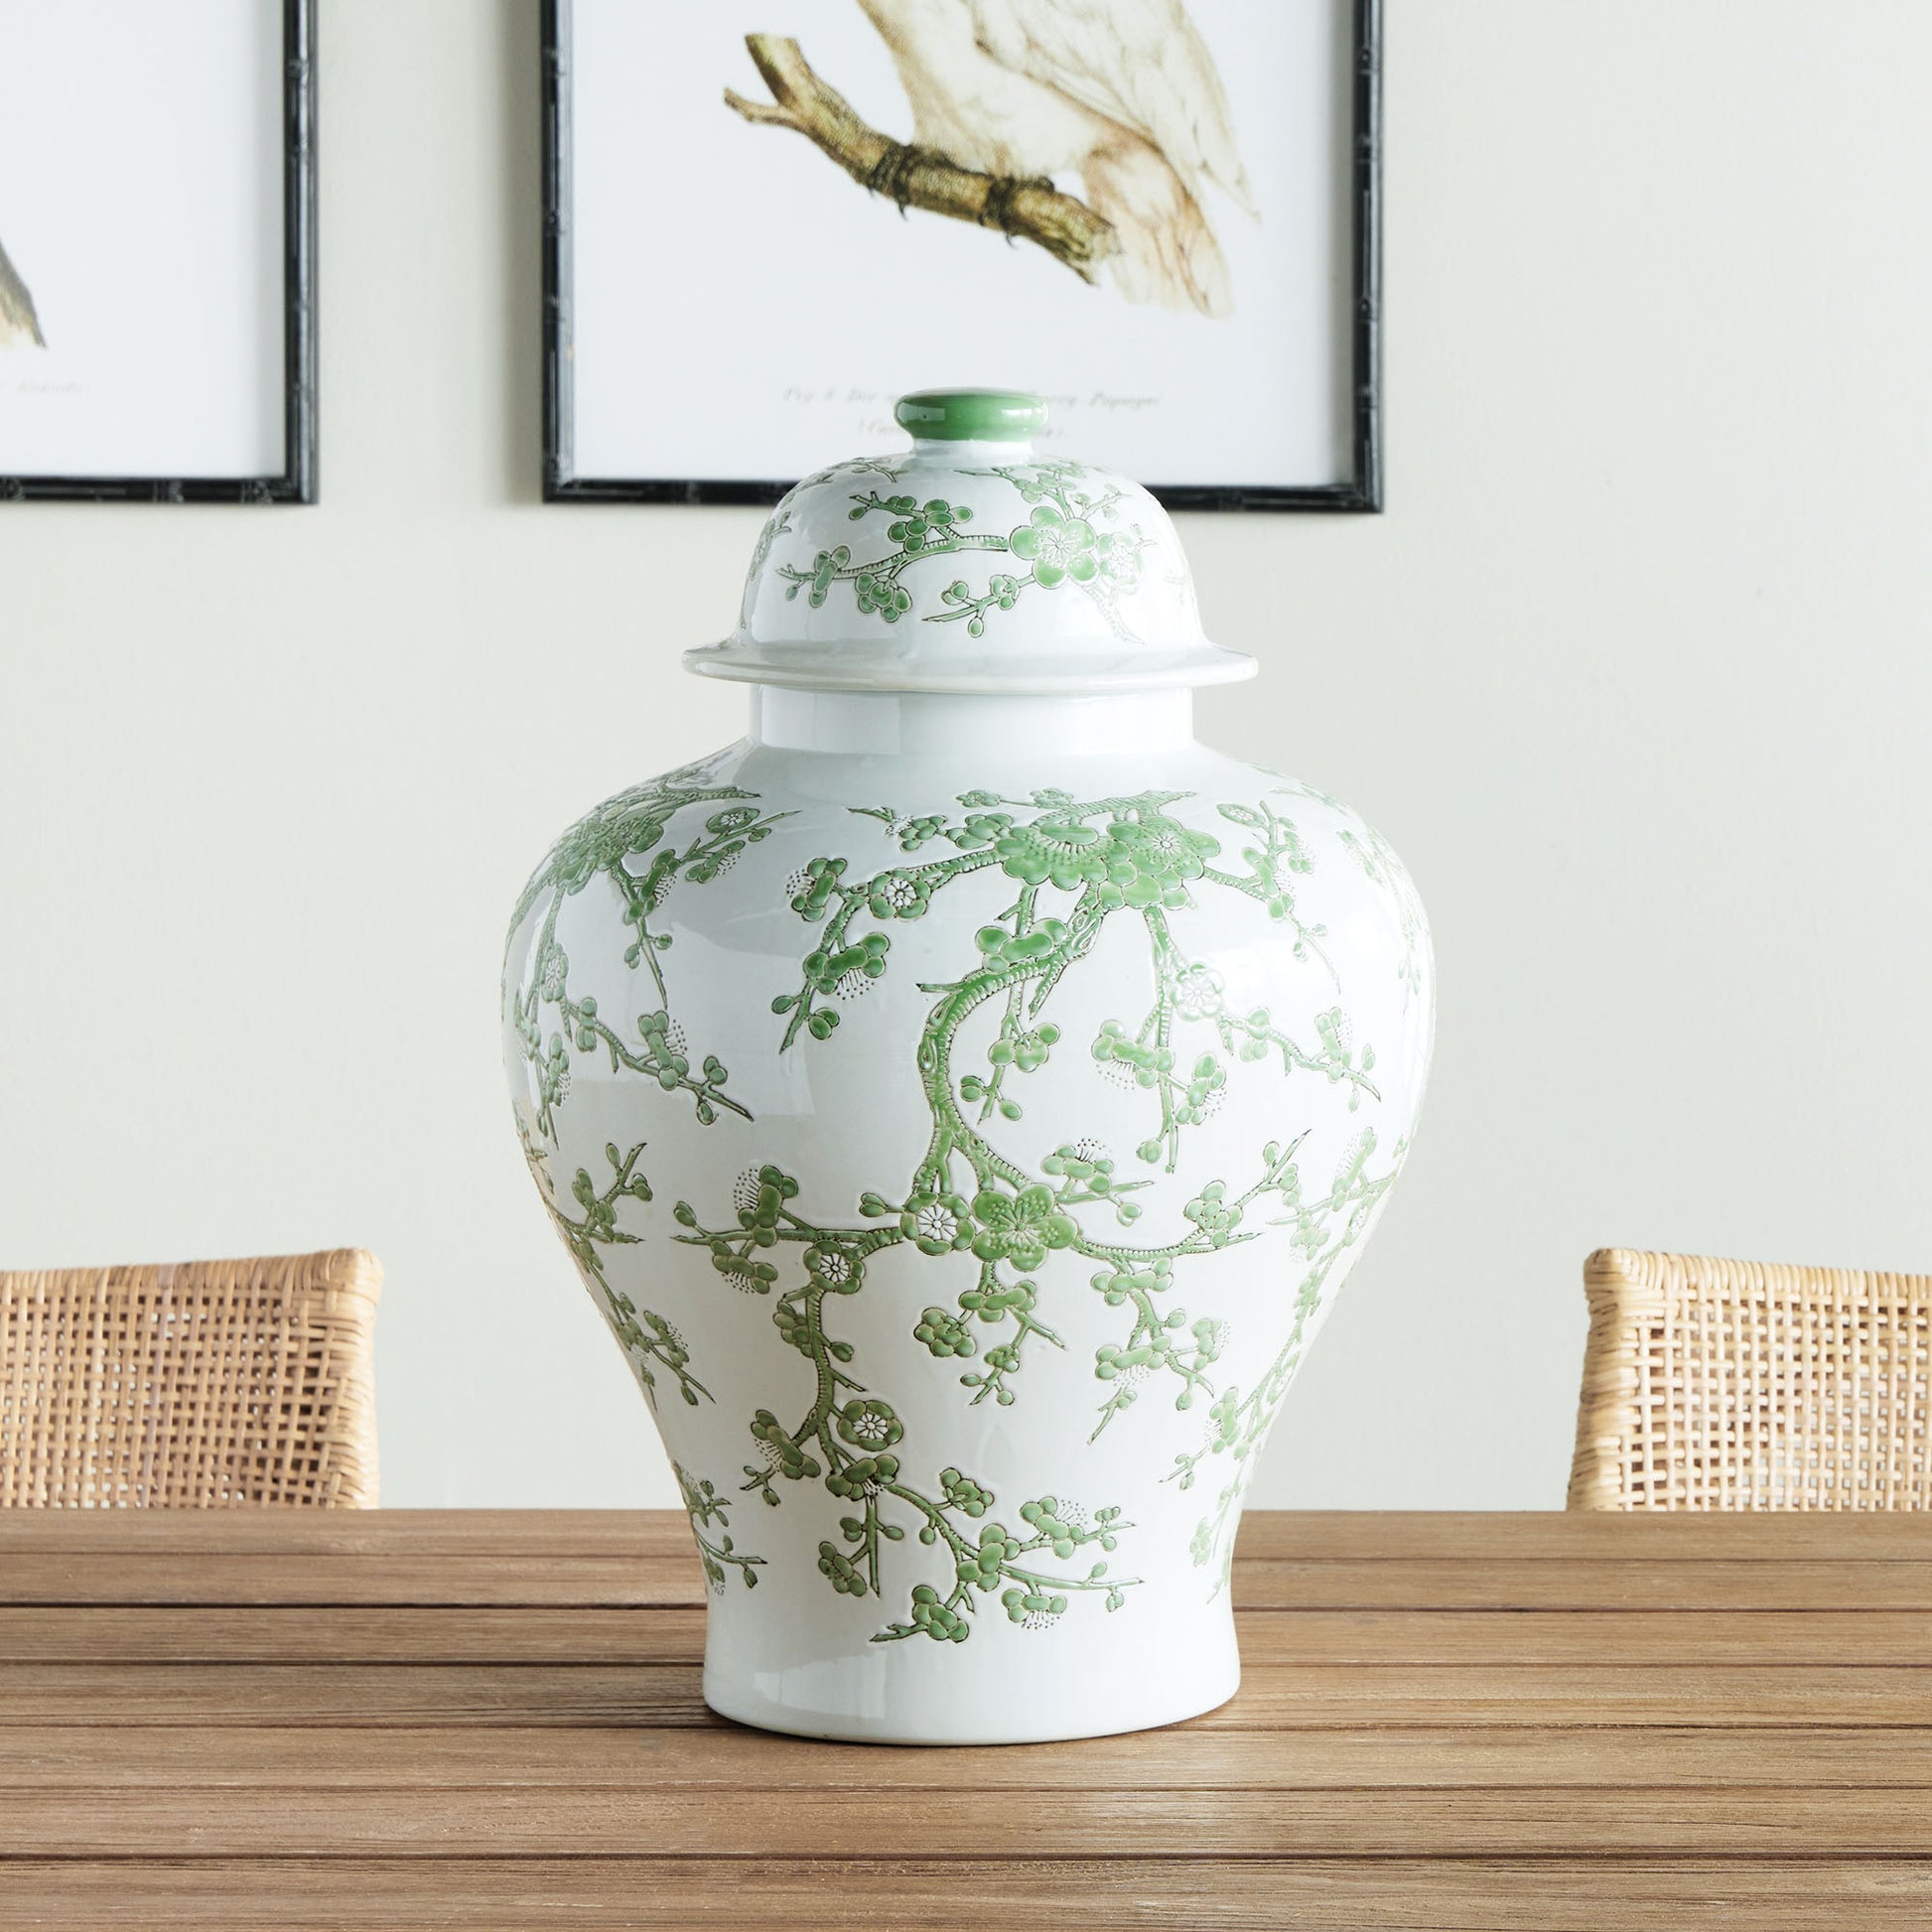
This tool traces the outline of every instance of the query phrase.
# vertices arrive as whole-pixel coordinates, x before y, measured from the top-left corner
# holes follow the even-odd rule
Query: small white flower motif
[[[1108,1145],[1091,1136],[1081,1138],[1072,1144],[1075,1157],[1088,1164],[1095,1164],[1107,1157]]]
[[[849,1434],[868,1448],[884,1448],[892,1439],[892,1424],[887,1417],[870,1413],[863,1413],[847,1424]]]
[[[874,978],[858,968],[853,968],[841,976],[834,984],[834,994],[842,1001],[854,1001],[865,996],[875,984]]]
[[[569,1063],[565,1060],[555,1063],[555,1070],[552,1082],[551,1100],[553,1105],[561,1105],[569,1096],[572,1086],[572,1075]]]
[[[1047,565],[1056,567],[1063,572],[1076,553],[1075,542],[1065,534],[1063,528],[1049,526],[1040,529],[1036,540],[1038,561]]]
[[[1111,590],[1115,597],[1134,597],[1141,587],[1142,567],[1138,550],[1121,545],[1113,550],[1103,567],[1106,579],[1110,580]],[[1130,526],[1127,535],[1138,538],[1139,534],[1138,526]]]
[[[1183,1020],[1196,1021],[1213,1018],[1222,1011],[1223,980],[1221,976],[1206,964],[1198,962],[1190,966],[1170,984],[1177,1015]]]
[[[1059,1619],[1059,1613],[1046,1609],[1035,1608],[1028,1610],[1023,1620],[1022,1627],[1028,1631],[1038,1632],[1049,1630],[1055,1626]]]
[[[749,1259],[737,1260],[723,1270],[727,1279],[741,1293],[752,1295],[763,1293],[765,1285],[753,1271],[754,1265]]]
[[[1139,1090],[1137,1070],[1119,1059],[1110,1059],[1100,1063],[1099,1070],[1104,1081],[1113,1086],[1130,1092]]]
[[[545,947],[540,957],[538,985],[541,998],[554,1001],[561,997],[565,989],[568,970],[568,960],[563,948],[553,942]]]
[[[760,1438],[756,1443],[757,1452],[769,1470],[775,1473],[780,1471],[783,1459],[781,1450],[778,1445]]]
[[[895,915],[902,915],[909,908],[918,902],[919,895],[917,886],[912,879],[903,875],[898,875],[890,879],[879,891]]]
[[[760,1182],[758,1168],[748,1168],[739,1174],[733,1184],[733,1200],[735,1208],[741,1212],[751,1212],[758,1206],[760,1190]]]
[[[1151,1373],[1151,1364],[1143,1362],[1136,1364],[1117,1374],[1115,1378],[1115,1387],[1135,1392],[1148,1381]]]
[[[784,884],[784,895],[788,900],[796,897],[808,890],[813,881],[807,868],[801,866],[789,875]]]
[[[686,1054],[687,1038],[681,1026],[675,1018],[671,1018],[662,1036],[667,1050],[673,1055],[683,1058]]]
[[[958,1233],[959,1225],[957,1216],[943,1201],[933,1200],[918,1209],[914,1217],[917,1236],[939,1243],[950,1244]]]
[[[1056,1512],[1060,1520],[1070,1528],[1080,1532],[1091,1526],[1091,1514],[1085,1506],[1072,1501],[1062,1500]]]
[[[1151,856],[1165,867],[1179,868],[1195,855],[1193,850],[1181,836],[1177,828],[1164,825],[1145,840],[1145,845]]]
[[[827,1250],[818,1257],[814,1271],[828,1286],[840,1287],[851,1279],[853,1271],[851,1258],[839,1250]]]

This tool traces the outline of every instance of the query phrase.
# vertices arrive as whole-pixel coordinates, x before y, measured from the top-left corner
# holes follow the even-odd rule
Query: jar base
[[[752,1727],[822,1740],[903,1745],[968,1746],[1075,1740],[1162,1727],[1203,1715],[1226,1704],[1240,1688],[1240,1661],[1231,1638],[1182,1674],[1148,1685],[1067,1684],[1059,1695],[1042,1696],[1036,1683],[1026,1698],[1009,1703],[997,1697],[959,1698],[911,1683],[889,1687],[845,1661],[768,1673],[737,1669],[707,1656],[703,1686],[704,1703],[717,1715]]]

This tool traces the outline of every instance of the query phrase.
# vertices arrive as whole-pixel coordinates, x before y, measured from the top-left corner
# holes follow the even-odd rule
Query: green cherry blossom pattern
[[[746,1464],[744,1489],[778,1507],[790,1485],[818,1481],[845,1511],[837,1520],[841,1538],[818,1546],[818,1569],[835,1592],[861,1599],[884,1594],[887,1554],[912,1531],[918,1543],[943,1555],[951,1570],[943,1591],[930,1581],[912,1585],[907,1614],[877,1631],[876,1642],[925,1636],[937,1641],[964,1642],[984,1597],[1008,1587],[1030,1594],[1099,1594],[1110,1609],[1120,1607],[1137,1579],[1113,1579],[1104,1557],[1076,1576],[1046,1568],[1100,1548],[1110,1555],[1125,1525],[1116,1506],[1072,1522],[1050,1497],[1026,1500],[1019,1509],[1025,1532],[1011,1534],[1000,1523],[977,1527],[996,1501],[992,1487],[949,1465],[931,1491],[913,1481],[906,1421],[896,1404],[866,1388],[852,1372],[855,1347],[836,1333],[834,1310],[848,1285],[856,1289],[867,1256],[901,1242],[919,1246],[903,1225],[912,1204],[895,1214],[877,1195],[865,1199],[885,1224],[842,1232],[817,1224],[800,1212],[797,1180],[767,1166],[756,1177],[757,1200],[728,1227],[707,1227],[689,1202],[676,1203],[679,1240],[747,1261],[763,1244],[796,1253],[803,1267],[782,1276],[772,1316],[785,1339],[812,1367],[813,1398],[797,1423],[788,1425],[769,1407],[756,1410],[750,1429],[758,1459]],[[972,1226],[947,1204],[951,1225],[928,1220],[928,1240],[948,1254]],[[950,1332],[949,1352],[960,1353],[962,1323],[943,1310],[927,1310],[933,1335]],[[853,1273],[826,1264],[834,1256],[851,1260]],[[1007,1221],[1017,1229],[1016,1209],[1006,1208]]]
[[[828,544],[775,568],[786,598],[821,610],[841,587],[850,587],[854,614],[891,625],[915,613],[922,622],[962,622],[970,636],[983,636],[990,616],[1013,610],[1027,591],[1074,586],[1096,599],[1118,636],[1139,642],[1117,608],[1139,585],[1143,556],[1154,544],[1137,523],[1123,520],[1126,498],[1115,484],[1092,483],[1086,467],[1061,459],[965,473],[1004,483],[1029,513],[1002,533],[970,530],[975,511],[966,503],[870,488],[850,493],[847,520],[877,530],[883,517],[883,537]],[[975,553],[1011,557],[1022,569],[992,569],[979,587],[963,576],[924,589],[922,567],[937,559]],[[766,523],[749,581],[755,584],[780,538],[790,530],[788,509]],[[803,490],[832,479],[827,473],[799,487]],[[873,466],[855,465],[854,475],[865,475]]]
[[[743,853],[762,842],[791,813],[764,814],[752,793],[712,779],[715,758],[629,789],[603,803],[562,836],[526,888],[511,918],[510,937],[539,904],[544,907],[526,986],[504,988],[510,1022],[536,1084],[535,1126],[539,1135],[554,1145],[554,1111],[569,1095],[577,1055],[607,1056],[612,1074],[626,1070],[654,1079],[662,1089],[689,1093],[700,1124],[712,1125],[724,1110],[749,1119],[746,1109],[726,1092],[729,1070],[714,1054],[700,1055],[696,1071],[681,1029],[672,1018],[662,959],[672,940],[651,923],[674,886],[703,886],[731,871]],[[651,990],[614,1023],[593,995],[572,997],[569,958],[555,935],[562,904],[595,886],[615,897],[631,937],[623,962],[647,969]],[[716,805],[694,834],[687,829],[693,813]],[[665,843],[674,820],[687,827],[683,836]]]
[[[1020,896],[1001,922],[979,928],[958,980],[937,984],[914,1057],[930,1112],[931,1140],[898,1198],[867,1189],[852,1227],[782,1215],[767,1231],[803,1246],[803,1280],[781,1270],[779,1323],[794,1348],[820,1365],[820,1398],[784,1443],[864,1512],[842,1519],[846,1545],[824,1545],[821,1570],[842,1592],[878,1593],[882,1552],[911,1526],[927,1544],[951,1543],[958,1503],[910,1484],[903,1413],[863,1389],[827,1316],[830,1290],[814,1257],[832,1248],[855,1261],[902,1243],[926,1258],[971,1254],[978,1271],[953,1308],[928,1304],[910,1324],[910,1339],[935,1360],[957,1362],[968,1401],[1012,1405],[1030,1348],[1065,1345],[1040,1312],[1037,1273],[1056,1254],[1082,1255],[1099,1266],[1092,1285],[1124,1325],[1095,1355],[1096,1435],[1164,1384],[1176,1411],[1212,1410],[1214,1437],[1175,1464],[1183,1487],[1218,1453],[1238,1472],[1216,1501],[1203,1546],[1216,1553],[1326,1280],[1364,1231],[1400,1161],[1371,1175],[1369,1136],[1339,1174],[1315,1186],[1302,1173],[1301,1143],[1268,1142],[1247,1176],[1206,1178],[1180,1209],[1184,1232],[1165,1244],[1138,1247],[1129,1238],[1148,1179],[1130,1177],[1097,1141],[1062,1146],[1030,1173],[986,1136],[987,1127],[1025,1114],[1013,1086],[1049,1059],[1063,1030],[1039,1011],[1112,918],[1130,919],[1146,941],[1156,994],[1145,1016],[1105,1019],[1091,1048],[1093,1064],[1143,1096],[1153,1115],[1135,1157],[1146,1168],[1176,1173],[1185,1133],[1209,1117],[1239,1066],[1272,1058],[1283,1075],[1313,1078],[1375,1100],[1373,1049],[1353,1047],[1339,1008],[1318,1014],[1311,1037],[1293,1036],[1263,1008],[1230,1012],[1218,973],[1185,952],[1175,928],[1206,891],[1249,897],[1289,932],[1295,957],[1327,974],[1322,929],[1301,918],[1296,895],[1307,849],[1278,803],[1218,808],[1238,852],[1174,815],[1181,794],[1155,792],[1082,800],[1047,790],[1023,798],[965,793],[959,816],[863,809],[908,859],[869,873],[841,853],[813,858],[786,888],[791,909],[818,933],[797,991],[773,999],[782,1049],[836,1033],[835,961],[877,980],[892,972],[891,927],[970,876],[997,871]],[[1263,1384],[1248,1394],[1218,1384],[1228,1325],[1179,1300],[1180,1273],[1288,1218],[1304,1265],[1293,1336]],[[1120,1601],[1126,1582],[1054,1576],[1039,1566],[1042,1547],[1061,1559],[1062,1534],[1044,1544],[1000,1530],[973,1543],[959,1589],[912,1597],[911,1614],[881,1634],[964,1641],[981,1592],[998,1574],[1003,1604],[1030,1628],[1045,1628],[1087,1585]],[[1002,1016],[985,1071],[954,1071],[958,1033],[968,1016],[990,1005]],[[723,1236],[729,1255],[753,1263],[755,1245]],[[692,1240],[719,1241],[680,1203]],[[752,1483],[775,1501],[766,1468],[751,1468]],[[1026,1505],[1051,1517],[1049,1497]]]
[[[520,1114],[517,1121],[526,1161],[555,1228],[590,1286],[655,1414],[658,1372],[669,1374],[685,1404],[694,1407],[711,1395],[690,1371],[691,1356],[683,1334],[661,1315],[638,1307],[609,1282],[601,1250],[608,1247],[638,1245],[643,1238],[619,1226],[620,1202],[652,1200],[650,1184],[638,1168],[642,1143],[621,1156],[615,1143],[604,1151],[613,1174],[601,1190],[588,1170],[578,1170],[570,1190],[578,1211],[574,1215],[558,1202],[550,1175],[548,1151],[532,1138]]]
[[[1077,1221],[1058,1208],[1053,1190],[1039,1183],[1011,1194],[992,1187],[982,1190],[973,1203],[976,1231],[971,1245],[973,1253],[985,1262],[1006,1262],[1023,1271],[1039,1268],[1049,1250],[1068,1248],[1080,1236]]]
[[[1205,1421],[1199,1446],[1176,1454],[1170,1479],[1185,1490],[1217,1471],[1192,1554],[1224,1580],[1238,1504],[1328,1282],[1366,1232],[1407,1152],[1362,1128],[1334,1172],[1305,1172],[1302,1140],[1266,1140],[1239,1171],[1192,1180],[1171,1240],[1136,1241],[1140,1191],[1178,1172],[1187,1139],[1256,1066],[1342,1092],[1350,1109],[1379,1099],[1373,1046],[1355,1041],[1341,1006],[1323,1006],[1305,1034],[1259,1005],[1239,1010],[1218,971],[1188,950],[1186,921],[1208,893],[1253,903],[1314,979],[1336,984],[1322,926],[1303,915],[1300,886],[1314,864],[1293,818],[1301,792],[1284,785],[1258,802],[1204,808],[1181,792],[964,794],[948,812],[853,811],[888,848],[876,867],[840,851],[812,856],[784,883],[784,904],[808,931],[794,988],[769,1000],[780,1054],[835,1037],[843,1005],[894,974],[893,933],[974,876],[1011,900],[943,974],[920,978],[925,1020],[902,1072],[923,1097],[928,1139],[842,1214],[808,1198],[802,1179],[767,1160],[746,1170],[720,1211],[674,1202],[675,1241],[705,1250],[718,1285],[763,1307],[798,1374],[798,1390],[752,1411],[742,1492],[776,1508],[809,1489],[831,1499],[817,1567],[832,1591],[855,1600],[882,1600],[895,1564],[909,1568],[874,1640],[963,1643],[995,1599],[1013,1625],[1045,1632],[1086,1597],[1120,1609],[1139,1580],[1111,1573],[1124,1522],[1116,1505],[1084,1510],[1056,1491],[1011,1500],[956,1465],[931,1475],[916,1403],[892,1390],[892,1363],[861,1363],[842,1320],[887,1250],[963,1275],[952,1303],[911,1301],[900,1334],[921,1361],[953,1368],[967,1404],[1014,1405],[1035,1350],[1065,1348],[1041,1297],[1082,1279],[1119,1325],[1093,1356],[1094,1438],[1158,1394]],[[524,977],[505,994],[533,1081],[524,1147],[557,1225],[652,1399],[666,1379],[689,1406],[710,1400],[679,1332],[611,1288],[603,1256],[641,1238],[623,1218],[653,1200],[637,1148],[606,1148],[607,1173],[577,1170],[559,1201],[548,1173],[574,1055],[596,1051],[692,1104],[701,1123],[748,1113],[726,1093],[726,1069],[688,1047],[663,993],[651,912],[673,885],[704,883],[783,819],[698,766],[610,800],[560,841],[519,907],[519,921],[543,906]],[[1285,1224],[1294,1317],[1291,1335],[1252,1388],[1222,1381],[1228,1323],[1193,1310],[1220,1254]],[[1088,1137],[1026,1163],[1000,1137],[1026,1114],[1026,1082],[1058,1052],[1074,1052],[1143,1110],[1144,1136],[1128,1160]],[[556,927],[559,902],[602,882],[618,898],[660,1000],[623,1035],[571,986]],[[1090,1038],[1066,1039],[1077,1013],[1058,992],[1114,921],[1146,949],[1149,1005],[1102,1017]],[[1042,590],[1089,581],[1102,568],[1092,524],[1053,497],[1051,474],[1011,547]],[[953,505],[871,492],[855,498],[854,521],[883,513],[904,561],[966,543]],[[729,1498],[679,1472],[712,1587],[759,1568],[727,1534]],[[959,1066],[962,1028],[982,1012],[996,1023],[981,1065]],[[1350,856],[1391,882],[1402,878],[1386,847],[1360,839]]]
[[[1009,546],[1012,554],[1033,566],[1033,581],[1042,589],[1053,589],[1069,578],[1080,584],[1091,582],[1099,570],[1099,559],[1095,554],[1096,535],[1091,525],[1081,518],[1068,518],[1048,503],[1035,509],[1029,522],[1010,533]]]
[[[764,1559],[738,1551],[729,1530],[729,1512],[738,1499],[718,1494],[711,1480],[696,1478],[674,1461],[672,1466],[693,1531],[707,1583],[713,1593],[721,1593],[727,1588],[729,1573],[735,1571],[746,1587],[755,1587],[759,1580],[756,1572],[764,1565]]]

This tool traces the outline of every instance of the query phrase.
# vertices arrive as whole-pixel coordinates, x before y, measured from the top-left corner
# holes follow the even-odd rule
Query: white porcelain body
[[[1283,1394],[1385,1200],[1417,1121],[1434,1025],[1429,940],[1416,895],[1388,847],[1340,804],[1195,743],[1186,690],[1057,699],[755,691],[752,737],[696,766],[621,795],[560,842],[519,906],[505,961],[505,1050],[524,1146],[560,1229],[650,1396],[712,1574],[704,1694],[724,1716],[807,1735],[918,1742],[1017,1741],[1108,1733],[1179,1720],[1224,1702],[1239,1680],[1226,1577],[1242,1497]]]

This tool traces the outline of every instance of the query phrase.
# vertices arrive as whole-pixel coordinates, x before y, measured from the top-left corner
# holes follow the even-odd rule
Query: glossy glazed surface
[[[1084,701],[765,693],[755,739],[610,800],[559,841],[518,906],[505,966],[505,1042],[521,1135],[551,1214],[657,1411],[714,1583],[706,1696],[727,1716],[812,1734],[957,1743],[1092,1734],[1175,1720],[1224,1700],[1238,1679],[1225,1580],[1242,1494],[1282,1396],[1396,1177],[1420,1104],[1433,1021],[1428,936],[1413,890],[1384,842],[1334,800],[1196,745],[1183,692]]]

